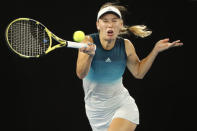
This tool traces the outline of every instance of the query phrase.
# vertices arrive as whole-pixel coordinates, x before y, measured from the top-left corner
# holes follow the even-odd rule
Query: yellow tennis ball
[[[82,31],[75,31],[73,35],[73,37],[74,41],[79,42],[80,42],[85,39],[85,33]]]

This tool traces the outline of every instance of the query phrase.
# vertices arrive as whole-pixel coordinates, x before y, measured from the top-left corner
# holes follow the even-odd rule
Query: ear
[[[121,20],[121,27],[123,28],[124,27],[124,23],[122,19]]]

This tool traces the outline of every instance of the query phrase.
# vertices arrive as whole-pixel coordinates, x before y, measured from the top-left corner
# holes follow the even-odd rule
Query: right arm
[[[93,44],[91,45],[90,45],[86,48],[80,48],[78,54],[77,64],[76,69],[77,76],[81,79],[82,79],[88,74],[91,64],[93,58],[95,54],[95,45]],[[84,40],[81,42],[86,44],[90,43],[93,43],[93,41],[91,37],[90,36],[86,36]]]

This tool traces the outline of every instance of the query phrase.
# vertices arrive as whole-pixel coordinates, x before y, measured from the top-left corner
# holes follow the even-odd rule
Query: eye
[[[103,22],[108,22],[108,20],[104,19]]]
[[[113,19],[112,22],[117,22],[119,20],[117,19]]]

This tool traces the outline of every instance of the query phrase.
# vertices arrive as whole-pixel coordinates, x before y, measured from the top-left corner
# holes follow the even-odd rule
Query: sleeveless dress
[[[85,104],[86,114],[87,116],[93,131],[107,131],[110,124],[114,118],[123,118],[128,120],[135,124],[139,124],[139,113],[134,99],[130,95],[128,91],[124,86],[122,80],[122,76],[125,70],[126,66],[126,62],[127,58],[125,50],[125,46],[124,39],[119,37],[116,40],[115,46],[110,50],[104,50],[100,42],[99,36],[98,32],[90,35],[93,39],[94,43],[97,47],[94,58],[93,58],[90,69],[87,76],[83,80],[83,88],[85,96],[84,98]]]

